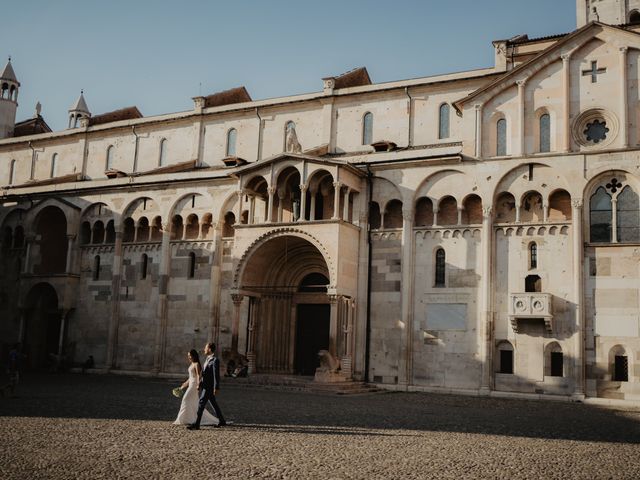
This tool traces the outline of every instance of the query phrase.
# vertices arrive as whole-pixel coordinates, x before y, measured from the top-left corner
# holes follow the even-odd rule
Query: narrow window
[[[529,250],[530,263],[529,268],[532,269],[537,269],[538,267],[538,252],[537,245],[535,242],[530,244]]]
[[[112,169],[113,168],[114,156],[114,148],[112,145],[107,148],[106,157],[106,164],[105,166],[107,171]]]
[[[373,142],[373,115],[371,112],[367,112],[363,117],[362,134],[362,145],[371,145]]]
[[[160,167],[165,166],[167,163],[167,141],[166,139],[162,139],[160,143],[159,164]]]
[[[227,136],[227,140],[226,157],[232,157],[236,156],[237,129],[233,128],[228,131]]]
[[[550,352],[551,372],[551,376],[558,377],[563,377],[563,352]]]
[[[510,347],[503,347],[499,350],[500,354],[500,366],[499,373],[504,374],[513,374],[514,369],[513,368],[513,351]]]
[[[100,256],[98,255],[94,257],[93,280],[99,280],[100,276],[100,267],[101,269],[100,262]]]
[[[623,242],[636,243],[640,241],[640,200],[637,194],[630,186],[626,186],[617,198],[616,207],[617,233],[617,242]]]
[[[539,151],[542,153],[550,152],[550,127],[551,127],[549,114],[543,114],[539,120],[539,128],[540,140]]]
[[[505,156],[507,153],[507,138],[506,140],[507,132],[507,122],[504,118],[497,121],[496,127],[496,156]]]
[[[441,248],[436,251],[435,279],[435,286],[439,286],[441,287],[445,286],[445,261],[446,257],[444,249]]]
[[[148,257],[147,253],[142,255],[141,264],[141,279],[146,279],[147,275],[148,263]]]
[[[612,206],[611,197],[608,195],[603,187],[599,187],[590,200],[590,238],[591,242],[611,242],[612,228]]]
[[[450,134],[450,108],[449,104],[445,103],[440,106],[439,113],[439,139],[445,139],[449,138]]]
[[[615,358],[614,371],[613,381],[628,382],[628,357],[625,355],[616,355]]]
[[[188,278],[194,278],[195,276],[196,261],[196,257],[195,253],[191,252],[190,254],[189,252],[189,267]]]
[[[50,176],[50,178],[55,178],[57,173],[57,168],[58,156],[57,152],[52,155],[51,161]]]
[[[9,185],[13,185],[15,181],[16,159],[12,160],[10,164],[9,179]]]

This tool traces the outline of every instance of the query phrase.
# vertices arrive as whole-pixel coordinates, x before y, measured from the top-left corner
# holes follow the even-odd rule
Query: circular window
[[[618,122],[615,116],[602,109],[592,109],[580,114],[574,123],[572,131],[574,140],[580,145],[585,148],[601,148],[611,144],[616,137],[618,132]]]

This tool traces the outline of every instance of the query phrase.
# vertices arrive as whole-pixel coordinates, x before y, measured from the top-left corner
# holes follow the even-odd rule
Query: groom
[[[188,430],[199,430],[201,419],[207,402],[211,402],[220,423],[214,427],[222,427],[226,425],[222,412],[217,403],[215,397],[218,392],[220,383],[219,368],[219,361],[215,354],[215,345],[212,341],[205,345],[203,352],[207,357],[203,368],[201,378],[198,389],[200,395],[199,400],[199,405],[197,413],[197,418],[195,423],[187,426]]]

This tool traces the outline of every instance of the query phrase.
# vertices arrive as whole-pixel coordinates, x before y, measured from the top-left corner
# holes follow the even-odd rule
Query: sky
[[[575,0],[349,0],[297,1],[273,0],[23,0],[16,2],[0,1],[3,13],[0,17],[0,64],[10,55],[20,86],[17,121],[32,117],[37,100],[42,104],[42,115],[54,131],[67,128],[68,110],[83,88],[89,108],[94,115],[136,104],[145,117],[193,109],[192,98],[244,85],[254,100],[320,91],[323,77],[338,75],[355,67],[366,66],[374,83],[413,78],[494,66],[492,41],[526,33],[535,38],[575,30]]]

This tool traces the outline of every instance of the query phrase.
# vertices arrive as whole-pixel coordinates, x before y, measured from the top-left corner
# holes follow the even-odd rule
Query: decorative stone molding
[[[573,121],[573,125],[571,129],[571,133],[574,141],[586,150],[590,150],[601,149],[609,145],[615,141],[619,133],[619,122],[616,116],[611,112],[602,108],[593,108],[582,113]],[[587,126],[597,121],[606,123],[607,132],[605,138],[596,142],[590,141],[585,133]]]
[[[575,208],[582,208],[583,206],[583,199],[581,198],[576,198],[571,200],[572,206]]]
[[[335,285],[337,273],[331,257],[322,242],[307,232],[299,228],[292,227],[276,228],[265,233],[254,240],[245,251],[240,258],[234,270],[233,277],[233,282],[234,288],[238,289],[241,274],[245,266],[247,261],[257,249],[270,240],[284,236],[292,235],[308,241],[318,249],[326,263],[330,276],[330,283]]]
[[[509,316],[514,333],[518,333],[518,319],[529,319],[527,320],[542,319],[544,322],[546,331],[551,334],[553,330],[552,295],[547,293],[510,293]]]

